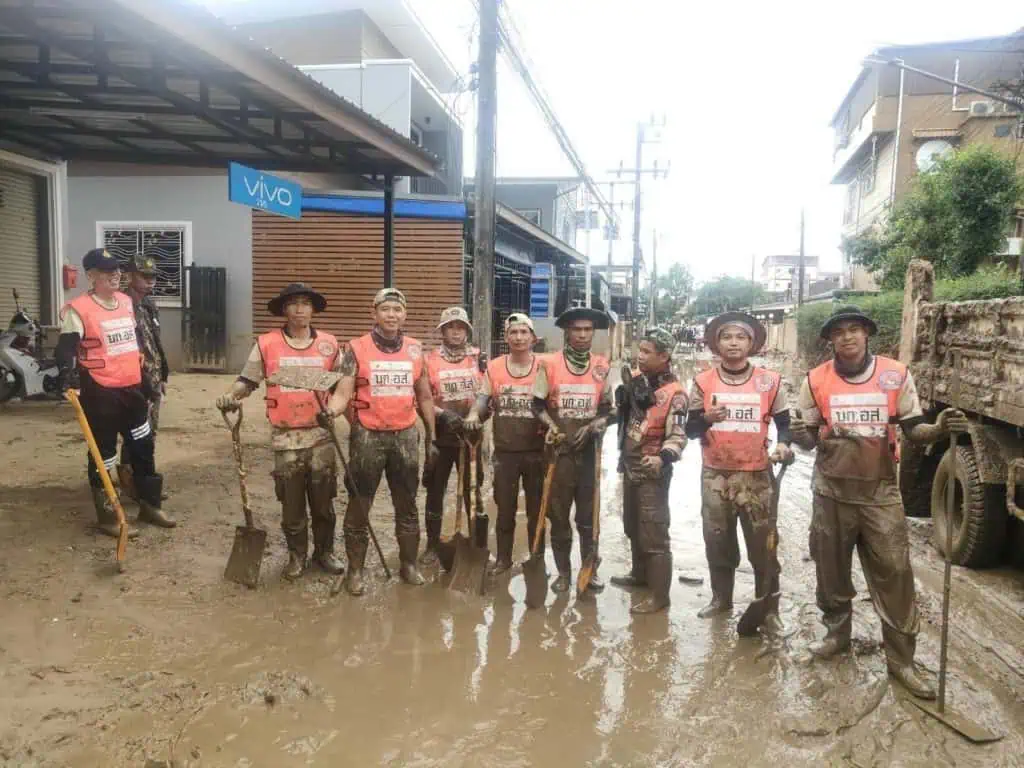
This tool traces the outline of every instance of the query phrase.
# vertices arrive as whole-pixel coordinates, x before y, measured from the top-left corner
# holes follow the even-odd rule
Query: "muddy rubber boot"
[[[365,559],[369,542],[365,540],[356,540],[346,535],[345,545],[348,562],[348,569],[345,579],[345,589],[350,595],[358,597],[364,594],[365,588],[363,577]]]
[[[345,566],[337,556],[332,552],[323,552],[321,553],[314,553],[313,562],[318,568],[326,573],[333,575],[339,575],[345,573]]]
[[[826,635],[821,641],[811,644],[809,648],[812,654],[822,659],[828,659],[849,649],[851,641],[852,629],[852,610],[849,609],[841,613],[823,615],[822,622],[826,627]]]
[[[139,520],[164,528],[174,528],[177,524],[167,511],[162,509],[162,503],[161,499],[163,483],[163,478],[160,474],[151,476],[135,478],[135,483],[139,496]]]
[[[630,613],[639,614],[655,613],[667,609],[670,604],[670,590],[672,578],[672,554],[656,554],[648,556],[647,560],[646,571],[652,594],[646,599],[632,608]]]
[[[552,591],[556,593],[565,593],[571,588],[571,566],[570,551],[568,547],[564,548],[553,545],[554,558],[558,572],[558,575],[551,585]]]
[[[92,498],[97,517],[97,530],[102,534],[114,538],[119,538],[119,527],[116,513],[103,488],[91,488]],[[138,530],[128,524],[128,539],[134,539],[138,537]]]
[[[117,465],[117,479],[120,486],[121,494],[133,501],[138,502],[138,496],[134,481],[133,472],[131,465],[122,463]]]
[[[889,674],[901,684],[914,696],[921,699],[930,700],[937,699],[936,689],[922,677],[912,662],[908,664],[900,664],[890,660],[887,663]]]
[[[712,592],[712,598],[708,605],[701,609],[697,614],[699,618],[706,619],[730,611],[733,606],[732,602],[735,572],[732,568],[717,567],[710,569],[710,577]]]
[[[344,566],[339,558],[334,555],[335,541],[336,518],[333,512],[333,504],[331,504],[332,515],[324,518],[314,518],[312,522],[314,549],[312,562],[323,571],[332,575],[339,575],[345,572]]]
[[[306,557],[300,553],[293,550],[289,550],[289,560],[282,572],[282,578],[290,581],[294,581],[300,578],[306,570]]]
[[[419,533],[401,534],[398,538],[400,561],[400,577],[407,584],[414,586],[424,585],[425,580],[419,572],[416,561],[419,543]]]
[[[784,634],[785,628],[777,612],[771,612],[765,619],[760,628],[760,631],[763,636],[775,638],[780,637]]]
[[[635,541],[630,539],[632,558],[632,563],[630,572],[620,576],[613,576],[609,579],[611,584],[624,588],[647,587],[647,577],[645,568],[646,564],[646,559]]]
[[[442,525],[442,518],[427,517],[425,520],[425,526],[427,538],[427,542],[424,551],[419,558],[419,565],[432,566],[438,564],[438,559],[437,550],[439,545]]]
[[[514,541],[514,533],[497,530],[495,534],[496,536],[496,558],[492,570],[492,575],[499,575],[508,571],[512,566],[512,552]]]

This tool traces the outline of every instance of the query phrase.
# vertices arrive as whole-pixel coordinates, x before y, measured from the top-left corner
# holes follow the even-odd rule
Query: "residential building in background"
[[[799,268],[799,255],[768,255],[762,260],[761,273],[759,283],[768,293],[779,293],[794,289],[797,284]],[[818,279],[818,270],[819,258],[815,256],[804,256],[804,281],[805,295],[809,285]]]
[[[841,232],[848,237],[863,233],[880,222],[892,204],[906,193],[915,174],[931,166],[936,157],[970,144],[985,144],[1012,156],[1020,156],[1024,133],[1019,114],[1002,104],[908,71],[904,77],[900,111],[900,70],[892,65],[865,63],[830,122],[835,134],[832,183],[846,186]],[[880,48],[871,57],[884,60],[901,59],[909,66],[990,91],[997,82],[1020,81],[1024,64],[1024,29],[1008,36]],[[873,280],[861,269],[845,263],[843,269],[848,285],[856,289],[874,288]],[[1024,219],[1007,222],[1008,253],[1019,253]]]
[[[577,203],[580,197],[581,181],[576,177],[498,177],[496,189],[496,200],[546,232],[573,248],[577,247]],[[472,179],[466,179],[465,184],[466,195],[472,197],[474,185]]]

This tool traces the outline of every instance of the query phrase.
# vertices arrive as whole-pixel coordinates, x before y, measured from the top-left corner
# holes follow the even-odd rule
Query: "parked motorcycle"
[[[41,328],[21,307],[17,290],[12,290],[15,301],[16,311],[7,330],[0,334],[0,403],[16,397],[27,398],[60,398],[58,369],[55,360],[38,357],[42,353]]]

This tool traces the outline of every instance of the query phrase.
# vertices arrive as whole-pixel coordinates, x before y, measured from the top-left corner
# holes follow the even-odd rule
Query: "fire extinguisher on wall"
[[[62,270],[63,286],[64,290],[70,290],[75,288],[77,284],[78,270],[77,266],[68,264],[64,264]]]

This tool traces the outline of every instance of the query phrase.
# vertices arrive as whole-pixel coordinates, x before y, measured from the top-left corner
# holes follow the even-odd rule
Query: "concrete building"
[[[779,293],[791,290],[795,291],[798,279],[799,265],[799,255],[768,255],[763,258],[759,283],[768,293]],[[819,256],[804,256],[804,289],[806,294],[809,285],[818,279],[818,272]]]
[[[999,103],[910,72],[904,76],[901,111],[900,69],[889,65],[865,63],[830,122],[835,134],[832,183],[846,186],[846,193],[842,219],[843,236],[855,236],[880,223],[892,204],[906,193],[915,174],[930,166],[934,157],[968,144],[983,143],[1011,155],[1018,155],[1024,135],[1020,116]],[[902,59],[907,65],[983,89],[991,89],[995,82],[1020,79],[1024,45],[1024,29],[1009,36],[880,48],[871,57],[883,60]],[[844,263],[844,273],[854,289],[874,287],[869,275]],[[1019,253],[1024,220],[1008,224],[1008,251]]]
[[[580,197],[581,181],[576,177],[498,177],[496,188],[496,200],[546,232],[573,248],[577,247],[577,202]],[[473,193],[473,180],[467,179],[465,183],[466,196],[472,197]]]

